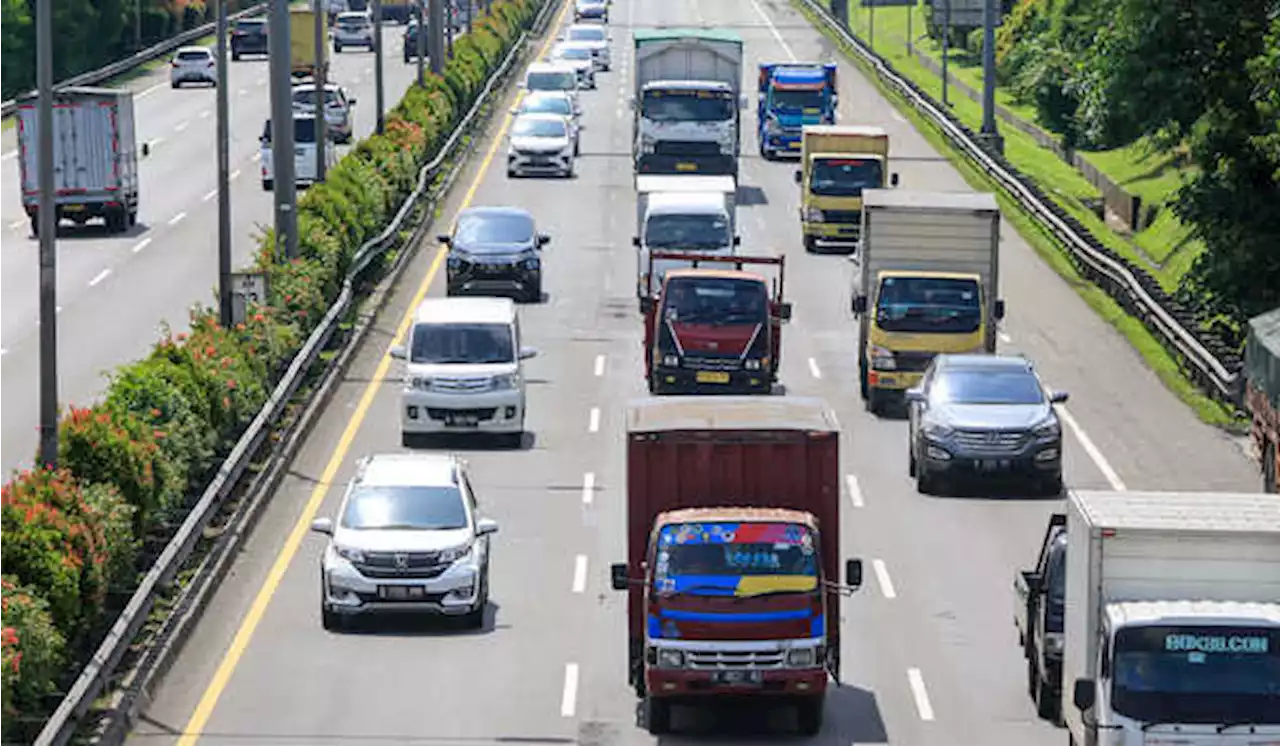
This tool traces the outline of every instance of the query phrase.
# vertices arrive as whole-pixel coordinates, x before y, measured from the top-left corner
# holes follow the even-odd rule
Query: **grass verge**
[[[1238,433],[1245,427],[1234,411],[1203,393],[1184,374],[1180,363],[1147,329],[1140,321],[1130,316],[1107,294],[1080,274],[1062,247],[1011,197],[983,172],[970,163],[966,156],[951,145],[940,130],[890,87],[817,16],[801,0],[791,0],[792,4],[823,34],[844,50],[847,57],[881,93],[937,151],[945,156],[972,188],[996,194],[1003,216],[1049,266],[1063,278],[1092,309],[1125,337],[1165,386],[1190,408],[1203,422]],[[1017,143],[1006,133],[1006,156],[1015,161],[1010,155],[1015,148],[1025,148],[1027,143]],[[1080,175],[1064,163],[1049,154],[1052,160],[1075,175],[1077,182],[1085,181]],[[1086,210],[1092,221],[1085,224],[1092,230],[1104,226]],[[1071,198],[1060,189],[1055,189],[1065,207]],[[900,72],[899,60],[889,59]],[[1037,173],[1023,171],[1039,180]],[[1032,142],[1031,147],[1046,153]],[[1022,170],[1022,164],[1014,162]]]
[[[1006,141],[1006,156],[1024,173],[1071,200],[1063,203],[1079,218],[1086,213],[1092,218],[1086,223],[1102,241],[1125,257],[1149,269],[1167,291],[1174,291],[1203,246],[1190,238],[1190,229],[1174,216],[1166,203],[1174,196],[1186,171],[1176,154],[1158,151],[1145,139],[1121,148],[1104,151],[1078,151],[1086,160],[1122,188],[1142,199],[1143,209],[1158,207],[1157,219],[1132,237],[1123,237],[1094,215],[1089,205],[1101,199],[1101,193],[1073,167],[1019,131],[1003,122],[1000,130]],[[924,7],[904,8],[883,7],[874,9],[875,52],[940,101],[942,78],[905,50],[908,35],[915,49],[939,64],[942,58],[941,44],[925,34],[928,9]],[[980,56],[954,46],[949,57],[949,74],[975,90],[981,90],[983,77]],[[996,102],[1021,119],[1048,131],[1039,121],[1034,107],[1016,99],[1008,89],[997,87]],[[956,90],[950,97],[953,113],[977,131],[982,117],[981,105]],[[850,25],[864,43],[870,32],[870,12],[860,6],[860,0],[849,0]],[[912,31],[907,33],[907,16],[911,13]]]

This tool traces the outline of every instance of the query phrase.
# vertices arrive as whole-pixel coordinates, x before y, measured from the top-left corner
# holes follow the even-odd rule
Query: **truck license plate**
[[[761,671],[733,670],[721,671],[713,673],[712,682],[718,684],[737,686],[759,686],[762,682],[762,676]]]
[[[425,596],[425,586],[417,585],[409,585],[405,586],[393,585],[380,585],[378,588],[378,595],[380,599],[393,601],[407,601],[422,600]]]
[[[697,167],[696,163],[684,162],[680,162],[676,164],[676,170],[680,172],[692,172],[697,171]]]
[[[730,378],[729,374],[724,372],[704,371],[696,372],[695,380],[699,383],[728,384]]]
[[[64,212],[80,212],[86,210],[86,206],[78,204],[71,204],[67,205],[63,205],[61,209]]]

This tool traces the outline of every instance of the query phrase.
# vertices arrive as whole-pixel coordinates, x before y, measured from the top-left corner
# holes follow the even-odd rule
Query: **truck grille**
[[[655,146],[655,154],[669,156],[716,156],[720,154],[720,149],[718,144],[714,142],[676,141],[659,141]]]
[[[897,370],[904,372],[922,372],[926,370],[936,353],[928,352],[908,351],[906,352],[895,352],[894,357]]]
[[[777,669],[783,667],[784,657],[780,651],[746,651],[740,652],[718,651],[691,651],[688,655],[688,663],[690,668],[697,670]]]
[[[382,552],[367,552],[364,556],[364,562],[354,566],[363,576],[375,578],[433,578],[439,576],[448,568],[449,564],[439,563],[439,552],[410,552],[404,553]],[[398,558],[403,558],[403,567],[397,562]]]
[[[1001,454],[1015,452],[1023,445],[1028,434],[1024,431],[970,430],[957,430],[954,435],[954,439],[959,445],[968,450],[982,453]]]
[[[836,223],[857,224],[861,224],[861,212],[857,210],[822,210],[823,218],[823,222],[828,223]]]
[[[684,367],[696,370],[727,371],[736,371],[741,369],[742,361],[737,357],[705,357],[698,355],[691,355],[684,359]]]

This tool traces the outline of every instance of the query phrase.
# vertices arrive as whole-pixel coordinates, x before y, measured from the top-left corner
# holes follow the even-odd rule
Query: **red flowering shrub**
[[[59,423],[59,464],[85,484],[92,483],[110,484],[118,488],[126,501],[137,509],[134,517],[138,532],[144,531],[157,516],[157,509],[180,500],[184,486],[178,483],[157,443],[165,434],[162,430],[154,429],[130,412],[117,409],[104,404],[91,409],[73,408]]]
[[[18,742],[26,735],[18,718],[40,702],[41,698],[50,693],[63,663],[65,639],[53,624],[48,605],[32,588],[21,585],[16,577],[6,574],[0,581],[0,677],[0,729],[7,741]]]

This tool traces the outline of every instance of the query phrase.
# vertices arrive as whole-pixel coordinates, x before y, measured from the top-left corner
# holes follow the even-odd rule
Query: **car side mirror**
[[[446,234],[437,234],[437,241],[447,246],[451,246],[452,242],[451,236]]]
[[[1069,397],[1068,392],[1059,391],[1051,392],[1050,399],[1051,404],[1061,404],[1067,402]]]
[[[407,358],[407,351],[404,345],[396,345],[391,347],[389,353],[391,358],[403,360]]]
[[[1005,301],[1002,299],[997,299],[994,305],[994,315],[996,320],[1001,320],[1004,318],[1006,309]]]
[[[653,311],[654,305],[654,301],[652,297],[645,296],[640,299],[639,305],[641,313],[647,314]]]
[[[144,141],[141,148],[141,152],[144,158],[145,157],[149,156],[150,152],[150,143]]]
[[[909,403],[923,403],[925,399],[922,389],[918,387],[908,388],[904,393],[904,399]]]
[[[486,518],[481,518],[476,523],[475,533],[477,537],[484,536],[497,533],[499,529],[498,523],[492,519]]]
[[[852,298],[851,307],[852,312],[859,315],[865,313],[867,310],[867,298],[863,295],[857,295]]]
[[[632,246],[636,248],[640,248],[641,244],[641,239],[637,236],[633,236],[631,239]]]
[[[1077,709],[1083,711],[1091,709],[1095,705],[1096,689],[1093,679],[1081,678],[1075,680],[1073,690],[1073,703]]]
[[[327,517],[321,517],[313,520],[311,524],[311,531],[332,536],[334,529],[332,519]]]
[[[890,181],[891,186],[896,187],[899,185],[899,174],[895,172],[891,174]]]
[[[779,303],[778,310],[778,318],[783,322],[789,322],[792,317],[792,305],[788,302]]]
[[[537,246],[540,248],[550,243],[551,239],[549,235],[542,234],[537,237]]]
[[[519,352],[519,359],[523,360],[530,359],[537,356],[538,352],[535,348],[529,347],[522,347]]]
[[[616,563],[611,565],[611,585],[614,590],[627,590],[629,585],[627,574],[628,566],[624,563]]]
[[[737,247],[741,245],[741,236],[734,235],[733,240],[733,246]]]
[[[802,173],[800,170],[796,170],[793,175],[794,181],[797,185],[802,184]]]
[[[358,100],[356,97],[349,97],[348,100],[348,105],[350,106],[355,106]]]
[[[862,563],[860,559],[848,559],[845,565],[845,575],[846,585],[854,589],[858,588],[862,585],[863,575]]]

